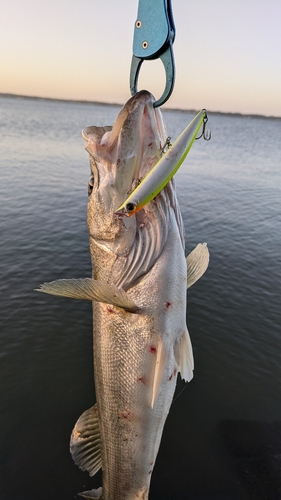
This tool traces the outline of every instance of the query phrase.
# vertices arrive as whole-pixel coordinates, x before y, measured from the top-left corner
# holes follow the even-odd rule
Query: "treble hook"
[[[211,138],[211,130],[208,134],[208,131],[206,131],[206,125],[208,121],[207,111],[204,108],[205,115],[203,119],[203,124],[202,131],[201,135],[195,138],[195,140],[197,140],[201,138],[203,135],[204,140],[209,141]]]

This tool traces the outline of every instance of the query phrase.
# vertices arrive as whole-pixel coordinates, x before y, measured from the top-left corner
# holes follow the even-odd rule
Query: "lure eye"
[[[92,192],[94,185],[94,176],[91,176],[88,182],[88,194],[89,196]]]
[[[135,208],[135,204],[133,203],[129,203],[126,205],[126,209],[128,213],[132,213],[133,212]]]

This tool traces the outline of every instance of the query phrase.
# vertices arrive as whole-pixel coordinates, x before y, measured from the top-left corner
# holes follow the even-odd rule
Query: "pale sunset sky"
[[[32,96],[123,103],[130,97],[129,81],[134,25],[137,16],[138,0],[1,0],[0,31],[0,92]],[[174,49],[176,68],[176,79],[174,91],[166,106],[185,109],[200,109],[204,107],[211,111],[234,112],[281,116],[281,0],[172,0],[176,31]],[[140,73],[139,89],[146,88],[158,98],[162,93],[166,81],[161,61],[144,62]]]

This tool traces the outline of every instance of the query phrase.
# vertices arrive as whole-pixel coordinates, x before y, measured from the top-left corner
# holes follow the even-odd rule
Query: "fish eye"
[[[88,183],[88,195],[90,195],[93,189],[94,185],[94,176],[92,175],[89,180]]]
[[[133,212],[135,208],[135,204],[133,203],[129,203],[126,205],[126,209],[128,213],[129,213]]]

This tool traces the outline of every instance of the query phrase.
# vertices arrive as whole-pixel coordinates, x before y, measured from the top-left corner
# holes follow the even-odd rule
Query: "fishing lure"
[[[162,190],[177,171],[183,162],[191,148],[198,132],[203,122],[203,130],[201,136],[203,135],[205,140],[209,140],[211,138],[205,134],[205,129],[208,118],[206,110],[204,109],[198,113],[152,169],[138,185],[121,206],[115,212],[116,215],[123,216],[130,216],[134,214],[142,208],[154,198]]]

